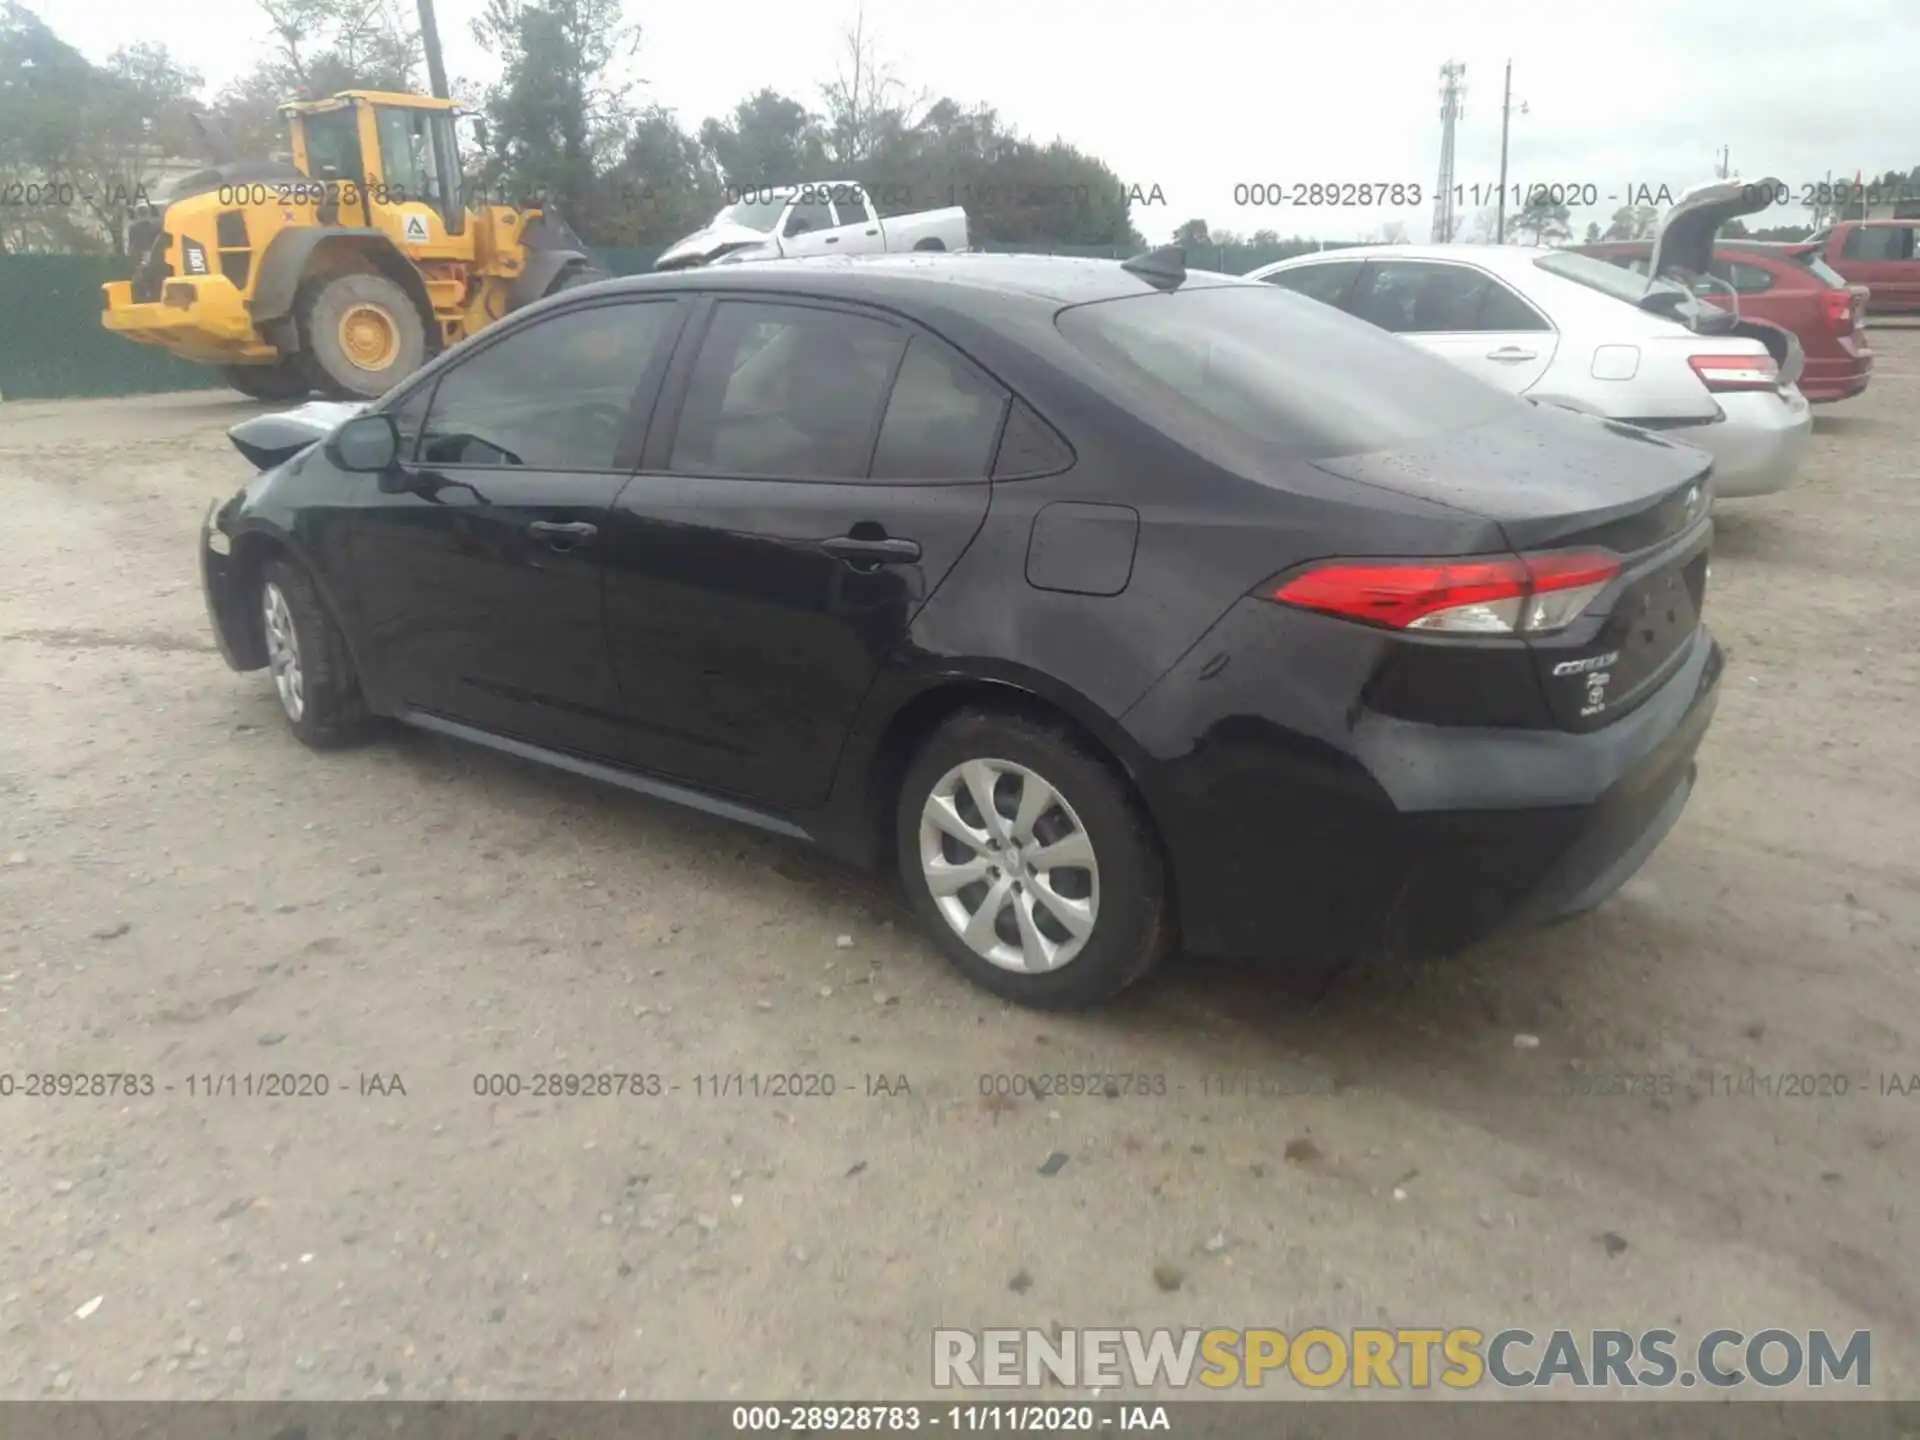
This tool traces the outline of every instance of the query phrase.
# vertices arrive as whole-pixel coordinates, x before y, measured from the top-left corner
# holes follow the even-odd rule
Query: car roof
[[[1055,308],[1101,300],[1154,293],[1158,287],[1111,259],[1018,254],[917,252],[891,255],[793,258],[641,274],[608,282],[604,289],[641,293],[686,289],[748,293],[770,291],[911,305],[916,302],[955,304],[957,291],[1036,302]],[[1181,289],[1256,283],[1218,272],[1190,270]]]
[[[1498,273],[1520,273],[1530,270],[1538,257],[1559,253],[1554,247],[1519,245],[1457,244],[1406,244],[1351,246],[1332,248],[1289,258],[1279,264],[1290,265],[1326,259],[1364,260],[1368,259],[1434,261],[1451,261],[1476,265]]]

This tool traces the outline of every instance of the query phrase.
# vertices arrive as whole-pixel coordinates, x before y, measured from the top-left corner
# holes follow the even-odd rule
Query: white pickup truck
[[[970,247],[965,209],[952,207],[880,219],[866,188],[856,183],[827,183],[768,186],[743,192],[699,231],[675,243],[656,260],[655,270],[670,270],[711,264],[817,255],[860,254],[907,251],[961,251]]]

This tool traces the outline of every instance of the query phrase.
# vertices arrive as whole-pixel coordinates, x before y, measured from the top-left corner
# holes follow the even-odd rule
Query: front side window
[[[668,468],[681,473],[795,479],[856,479],[866,477],[883,407],[909,337],[901,328],[880,320],[829,309],[775,303],[722,301],[700,348],[675,434]]]
[[[1265,282],[1291,290],[1327,304],[1339,306],[1362,269],[1362,261],[1328,261],[1289,268],[1262,277]]]
[[[784,234],[790,237],[834,227],[834,219],[832,209],[826,201],[795,204],[785,226]]]
[[[549,317],[508,336],[449,369],[435,390],[418,449],[422,465],[500,467],[603,471],[612,469],[637,387],[657,351],[671,336],[674,301],[647,301],[594,306]]]
[[[308,160],[309,176],[314,179],[358,180],[363,176],[355,111],[349,107],[337,110],[305,115],[300,118]]]

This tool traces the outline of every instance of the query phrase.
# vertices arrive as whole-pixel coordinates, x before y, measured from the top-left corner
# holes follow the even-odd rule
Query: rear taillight
[[[1313,566],[1279,585],[1261,588],[1261,596],[1281,603],[1397,630],[1455,634],[1545,634],[1562,628],[1577,618],[1620,572],[1620,560],[1605,552],[1587,551],[1485,559],[1336,561]]]
[[[1709,391],[1718,393],[1740,391],[1772,390],[1780,387],[1778,365],[1770,355],[1753,356],[1721,354],[1702,354],[1689,357],[1689,363]]]
[[[1842,336],[1851,333],[1854,327],[1854,304],[1855,298],[1851,292],[1843,290],[1826,290],[1821,295],[1823,317],[1829,330],[1835,335]]]

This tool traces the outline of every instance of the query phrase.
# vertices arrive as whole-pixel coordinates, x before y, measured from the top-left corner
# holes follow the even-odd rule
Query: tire
[[[222,374],[231,387],[252,398],[267,401],[303,399],[313,387],[306,371],[296,360],[284,359],[270,365],[238,365],[223,367]]]
[[[421,366],[426,354],[426,324],[404,287],[386,276],[369,272],[351,272],[308,282],[296,300],[295,310],[304,357],[317,384],[338,399],[359,400],[375,399]]]
[[[907,768],[894,819],[900,872],[913,913],[944,954],[969,979],[1003,998],[1030,1008],[1061,1011],[1094,1008],[1141,978],[1173,947],[1176,929],[1170,909],[1166,868],[1151,825],[1127,782],[1063,727],[994,710],[961,711],[929,737]],[[1030,855],[968,846],[935,830],[923,834],[923,818],[937,797],[950,800],[949,816],[980,836],[988,827],[961,768],[982,762],[998,774],[992,790],[1000,821],[1018,820],[1017,806],[1036,779],[1055,799],[1029,820],[1028,837],[1053,847],[1081,832],[1090,844],[1093,866],[1031,867]],[[938,899],[927,869],[968,859],[1002,867]],[[957,927],[986,908],[999,892],[999,929],[976,948]],[[1049,902],[1034,900],[1045,888],[1090,915],[1091,927],[1076,937]],[[1032,914],[1039,943],[1020,924],[1015,905]],[[1009,963],[1036,954],[1047,968],[1015,969]],[[1015,874],[1023,877],[1018,896],[1011,889]]]
[[[576,262],[562,268],[545,292],[548,296],[613,278],[609,272],[590,265]]]
[[[306,572],[286,559],[272,559],[263,567],[257,597],[269,663],[283,711],[295,736],[313,749],[331,749],[362,739],[372,724],[342,635]],[[291,656],[284,639],[291,634]]]
[[[943,242],[937,238],[931,237],[920,240],[912,247],[914,251],[931,252],[944,252],[946,248]]]

